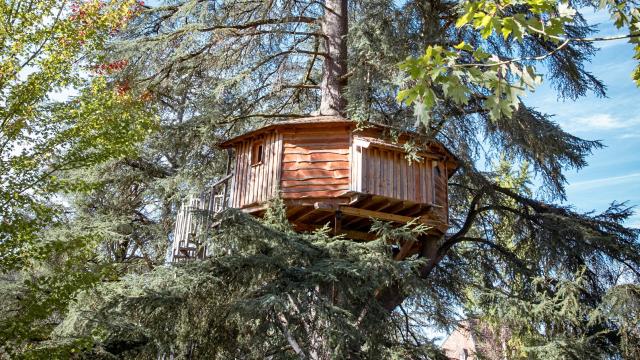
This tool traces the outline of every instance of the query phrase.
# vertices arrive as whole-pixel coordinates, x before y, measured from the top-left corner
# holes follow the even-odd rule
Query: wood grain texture
[[[339,190],[319,190],[299,192],[289,191],[283,191],[282,196],[283,199],[290,199],[311,198],[338,197],[344,194],[348,191],[348,186],[343,189]]]
[[[237,143],[235,148],[236,152],[233,199],[232,197],[232,206],[236,208],[244,208],[248,206],[265,202],[274,197],[278,192],[281,165],[282,143],[281,137],[275,130]],[[263,145],[262,157],[262,161],[256,163],[252,153],[254,148],[258,144]]]
[[[333,170],[350,170],[349,161],[325,161],[307,162],[301,161],[303,162],[287,162],[282,164],[282,169],[286,171],[287,170],[301,170],[305,169],[312,170],[310,169]]]
[[[297,170],[289,170],[283,171],[282,180],[303,180],[316,179],[325,178],[323,179],[332,178],[349,178],[350,174],[350,169],[340,170],[334,170],[312,169],[308,169],[302,168]]]
[[[362,184],[361,188],[354,187],[353,190],[369,194],[384,196],[390,198],[425,204],[431,204],[434,200],[434,192],[439,193],[438,201],[446,201],[446,177],[442,177],[440,183],[434,184],[430,159],[409,162],[406,158],[404,152],[399,149],[389,148],[372,145],[367,148],[361,148],[362,156],[353,166],[359,166],[359,170],[352,170],[352,174],[362,177],[360,180]],[[440,170],[444,174],[444,167]],[[352,183],[358,183],[355,179]]]
[[[298,180],[287,180],[283,179],[281,183],[282,183],[283,188],[306,186],[304,187],[319,185],[349,185],[350,181],[348,176],[341,178],[313,178]]]
[[[381,206],[379,211],[393,214],[397,206],[388,205],[400,202],[410,202],[414,204],[432,204],[439,205],[428,210],[434,220],[448,218],[447,199],[448,162],[441,160],[441,154],[434,153],[417,161],[408,162],[403,148],[394,144],[384,144],[384,140],[379,139],[374,142],[367,142],[360,137],[356,139],[348,127],[315,127],[307,129],[299,128],[294,129],[278,128],[246,137],[234,144],[236,153],[234,183],[232,202],[234,207],[244,209],[262,205],[280,193],[287,203],[312,199],[337,199],[359,193],[377,196],[390,200],[389,204]],[[256,143],[263,144],[263,160],[257,164],[252,159]],[[352,218],[345,225],[358,222]],[[404,208],[398,211],[410,211]]]
[[[350,165],[350,130],[346,128],[328,128],[315,128],[309,131],[283,132],[282,176],[280,182],[283,197],[288,198],[298,197],[302,198],[322,196],[340,196],[349,191],[353,168]]]

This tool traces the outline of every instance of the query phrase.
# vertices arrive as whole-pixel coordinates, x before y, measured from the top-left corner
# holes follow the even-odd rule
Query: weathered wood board
[[[312,210],[315,202],[332,202],[338,204],[349,204],[354,196],[373,196],[376,200],[366,205],[391,214],[396,213],[407,218],[415,214],[439,222],[447,222],[448,195],[447,182],[450,175],[457,168],[455,158],[441,145],[433,141],[419,153],[420,161],[408,161],[403,143],[415,140],[409,135],[396,136],[392,141],[383,127],[371,127],[364,129],[357,129],[354,123],[344,119],[318,117],[274,124],[228,141],[222,146],[235,148],[235,162],[231,205],[252,212],[264,212],[264,203],[280,194],[291,211],[290,220],[314,222],[330,220],[328,214]],[[345,231],[349,231],[349,225],[362,228],[367,222],[367,218],[353,217],[344,223]]]

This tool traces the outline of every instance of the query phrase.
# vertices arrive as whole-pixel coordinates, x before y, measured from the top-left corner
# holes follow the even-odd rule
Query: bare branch
[[[319,85],[311,84],[286,84],[279,86],[282,88],[287,88],[306,89],[319,89],[320,87]]]
[[[287,340],[287,341],[297,355],[302,359],[306,359],[308,355],[306,355],[297,341],[293,336],[288,329],[289,324],[287,319],[284,314],[280,313],[277,316],[281,329]]]
[[[640,33],[634,33],[622,35],[606,37],[582,38],[566,38],[550,36],[533,28],[531,29],[556,40],[562,41],[561,44],[552,50],[542,55],[529,57],[523,57],[511,59],[508,59],[501,61],[489,63],[474,63],[456,64],[450,67],[489,67],[505,65],[513,63],[518,63],[528,61],[542,61],[567,47],[570,43],[577,42],[591,42],[608,41],[640,37]]]
[[[197,29],[201,32],[206,32],[227,29],[232,29],[239,30],[253,28],[264,25],[271,25],[291,23],[314,23],[318,20],[317,18],[302,16],[295,16],[291,17],[288,17],[272,19],[262,19],[250,22],[244,24],[234,25],[222,25],[205,28]]]

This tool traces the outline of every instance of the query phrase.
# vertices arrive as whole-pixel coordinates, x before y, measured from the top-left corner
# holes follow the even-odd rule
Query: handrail
[[[234,174],[234,172],[232,172],[230,173],[212,185],[211,184],[211,188],[214,188],[224,183],[230,179]]]
[[[176,218],[171,257],[171,261],[179,261],[180,259],[201,258],[207,256],[209,251],[203,243],[202,237],[206,238],[210,229],[211,223],[209,217],[211,213],[217,213],[224,210],[228,207],[228,183],[235,173],[231,172],[222,178],[209,187],[209,190],[196,194],[190,196],[182,202]],[[219,190],[215,189],[224,184],[223,194],[219,194]]]

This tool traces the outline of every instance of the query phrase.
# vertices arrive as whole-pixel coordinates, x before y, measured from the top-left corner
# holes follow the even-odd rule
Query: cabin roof
[[[355,129],[357,122],[346,118],[331,116],[315,116],[275,122],[254,130],[248,132],[230,139],[219,144],[220,148],[229,148],[239,142],[253,137],[260,134],[277,128],[290,127],[303,127],[307,128],[318,127],[325,127],[330,124],[337,125],[347,125]],[[393,127],[392,126],[371,122],[366,122],[367,127],[377,128],[383,130],[393,130],[409,137],[417,138],[422,136],[420,134],[410,131]],[[429,143],[436,145],[441,148],[444,153],[457,165],[459,162],[458,158],[445,146],[437,140],[430,140]]]
[[[338,117],[326,116],[319,116],[315,117],[310,117],[279,121],[270,124],[245,133],[218,144],[222,148],[228,148],[236,143],[252,137],[261,133],[277,128],[290,126],[303,125],[306,127],[313,127],[317,126],[322,127],[328,124],[343,125],[356,125],[354,121],[347,119]]]

